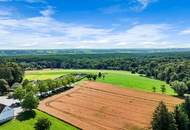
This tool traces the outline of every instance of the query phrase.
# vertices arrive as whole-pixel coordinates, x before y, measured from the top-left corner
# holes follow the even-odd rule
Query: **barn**
[[[5,104],[0,104],[0,123],[3,123],[12,119],[13,119],[14,115],[14,110],[8,106],[4,105]]]

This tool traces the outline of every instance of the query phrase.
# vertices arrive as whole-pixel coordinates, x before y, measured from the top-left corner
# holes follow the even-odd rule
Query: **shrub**
[[[46,118],[39,118],[35,124],[34,128],[37,130],[50,130],[51,125],[52,125],[50,121]]]

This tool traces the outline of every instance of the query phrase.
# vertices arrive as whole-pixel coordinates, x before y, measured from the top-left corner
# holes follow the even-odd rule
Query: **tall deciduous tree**
[[[9,86],[7,81],[4,79],[0,79],[0,92],[3,93],[8,91],[9,90]]]
[[[172,86],[172,87],[176,93],[180,96],[185,96],[183,95],[187,92],[188,88],[187,85],[183,82],[176,81],[171,84]]]
[[[31,111],[33,109],[37,108],[37,107],[39,103],[39,99],[35,96],[34,95],[32,92],[29,92],[29,94],[28,92],[24,98],[23,102],[21,103],[22,109],[23,107],[26,111],[27,110]]]
[[[23,87],[19,87],[15,89],[13,95],[14,98],[20,100],[18,101],[22,101],[22,98],[23,100],[26,93],[25,89],[21,88]]]

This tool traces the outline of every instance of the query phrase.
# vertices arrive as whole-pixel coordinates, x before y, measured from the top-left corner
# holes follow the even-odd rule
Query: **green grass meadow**
[[[51,130],[77,130],[77,128],[75,128],[75,127],[68,124],[62,121],[47,114],[37,110],[35,110],[36,116],[35,114],[35,118],[34,116],[28,117],[31,115],[29,114],[25,114],[26,117],[23,117],[26,119],[15,119],[0,126],[0,130],[35,130],[34,127],[34,125],[38,118],[42,117],[47,118],[52,122]]]
[[[105,80],[101,79],[96,80],[99,82],[107,83],[119,86],[119,87],[135,89],[144,91],[148,92],[152,92],[153,85],[154,86],[156,87],[156,91],[157,93],[161,93],[160,85],[166,85],[166,94],[171,95],[176,95],[173,90],[165,82],[158,80],[152,79],[145,77],[141,76],[138,74],[131,74],[130,72],[124,71],[105,70],[85,70],[79,69],[81,70],[60,69],[57,69],[53,70],[43,70],[31,71],[27,71],[25,75],[25,79],[33,80],[36,79],[40,80],[47,79],[52,79],[60,76],[66,74],[74,72],[94,73],[96,73],[101,72],[106,74]]]

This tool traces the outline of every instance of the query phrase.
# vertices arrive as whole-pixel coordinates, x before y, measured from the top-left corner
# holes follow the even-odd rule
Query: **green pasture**
[[[31,113],[28,113],[22,114],[22,116],[17,119],[15,119],[0,126],[0,130],[35,130],[34,127],[34,125],[38,118],[42,117],[47,118],[52,122],[51,130],[76,130],[78,129],[60,120],[40,111],[36,110],[35,109],[35,114]]]
[[[52,79],[60,76],[66,74],[74,72],[94,73],[96,73],[101,72],[106,74],[105,79],[99,79],[96,81],[100,82],[113,84],[119,86],[119,87],[130,88],[145,91],[150,92],[154,91],[151,89],[154,87],[156,87],[156,91],[157,93],[161,93],[160,85],[166,85],[166,94],[171,95],[175,95],[174,91],[164,82],[159,80],[152,79],[142,76],[138,74],[131,74],[130,72],[124,71],[105,70],[81,70],[59,69],[55,69],[53,70],[43,70],[31,71],[27,71],[25,74],[25,79],[33,80],[37,79],[39,80],[48,79]]]

